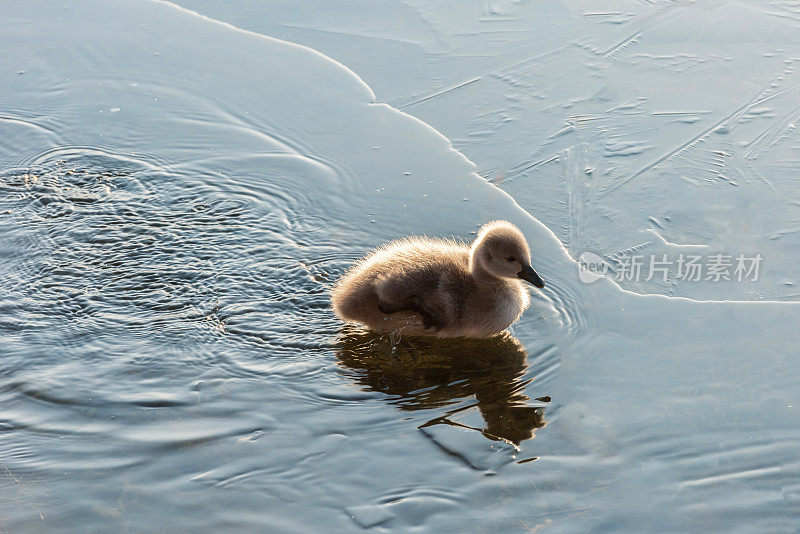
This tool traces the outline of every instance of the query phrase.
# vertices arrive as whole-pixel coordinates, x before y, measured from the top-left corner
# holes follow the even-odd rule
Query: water
[[[298,10],[245,2],[231,6],[181,3],[230,26],[164,2],[130,1],[114,4],[88,1],[66,6],[12,3],[3,7],[0,65],[0,256],[0,531],[103,531],[266,530],[278,532],[469,531],[796,531],[800,518],[800,439],[794,257],[799,235],[794,229],[796,6],[792,3],[621,3],[601,13],[576,3],[466,5],[454,11],[442,3],[308,5]],[[339,324],[328,308],[327,289],[353,260],[384,240],[412,233],[467,236],[493,217],[510,219],[526,232],[546,288],[507,337],[481,342],[403,340],[373,336]],[[676,254],[695,249],[764,254],[765,270],[757,283],[624,281],[581,283],[574,259],[587,249],[609,258],[627,249]],[[308,44],[356,69],[377,93],[341,64],[313,50],[260,35],[270,34]],[[722,22],[709,33],[691,29],[711,15]],[[763,38],[740,45],[745,27]],[[354,26],[346,10],[360,10],[365,19]],[[683,77],[669,92],[660,90],[669,79]]]

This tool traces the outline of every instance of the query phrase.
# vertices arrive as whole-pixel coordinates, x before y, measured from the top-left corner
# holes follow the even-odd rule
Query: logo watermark
[[[604,277],[608,277],[617,281],[630,281],[637,282],[654,280],[666,282],[669,277],[676,280],[693,282],[700,281],[718,282],[723,281],[757,282],[763,258],[760,254],[747,255],[743,254],[731,255],[722,253],[703,255],[680,254],[674,257],[664,254],[640,255],[617,255],[608,260],[592,252],[585,251],[578,258],[580,280],[585,283],[592,283]]]
[[[585,251],[581,254],[578,260],[579,270],[579,277],[582,282],[589,284],[594,282],[606,276],[610,269],[609,264],[600,256],[592,252]]]

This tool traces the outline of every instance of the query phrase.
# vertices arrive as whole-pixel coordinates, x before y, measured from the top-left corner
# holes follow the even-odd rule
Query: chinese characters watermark
[[[759,253],[750,255],[740,254],[734,255],[718,253],[704,256],[680,253],[677,257],[670,257],[666,254],[640,255],[620,255],[610,262],[598,255],[591,252],[583,252],[578,259],[580,278],[582,282],[591,283],[603,277],[608,277],[618,281],[628,281],[639,282],[652,280],[666,282],[669,277],[675,280],[695,282],[700,281],[722,281],[757,282],[763,258]]]

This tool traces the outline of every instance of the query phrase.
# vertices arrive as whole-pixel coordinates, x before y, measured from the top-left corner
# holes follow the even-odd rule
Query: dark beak
[[[522,270],[518,273],[518,277],[530,283],[538,288],[544,288],[544,283],[537,273],[529,266],[524,266]]]

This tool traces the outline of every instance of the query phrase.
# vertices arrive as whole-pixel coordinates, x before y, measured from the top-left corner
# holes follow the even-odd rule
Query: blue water
[[[640,532],[644,531],[795,532],[800,520],[800,427],[796,413],[800,388],[794,259],[795,219],[797,11],[794,3],[622,3],[602,12],[577,2],[464,4],[426,3],[309,3],[292,10],[268,2],[207,5],[128,0],[114,4],[88,0],[62,6],[35,2],[6,4],[0,23],[0,276],[0,532],[162,531],[376,532]],[[385,240],[413,233],[469,238],[482,223],[497,218],[509,219],[524,230],[546,287],[507,335],[486,341],[404,339],[377,336],[340,324],[330,311],[327,290],[354,260]],[[610,257],[624,249],[676,254],[700,248],[707,252],[763,252],[766,269],[756,284],[581,282],[575,260],[586,249]],[[691,25],[716,20],[711,32],[692,34]],[[760,38],[731,38],[746,26]],[[265,36],[293,39],[316,50]]]

